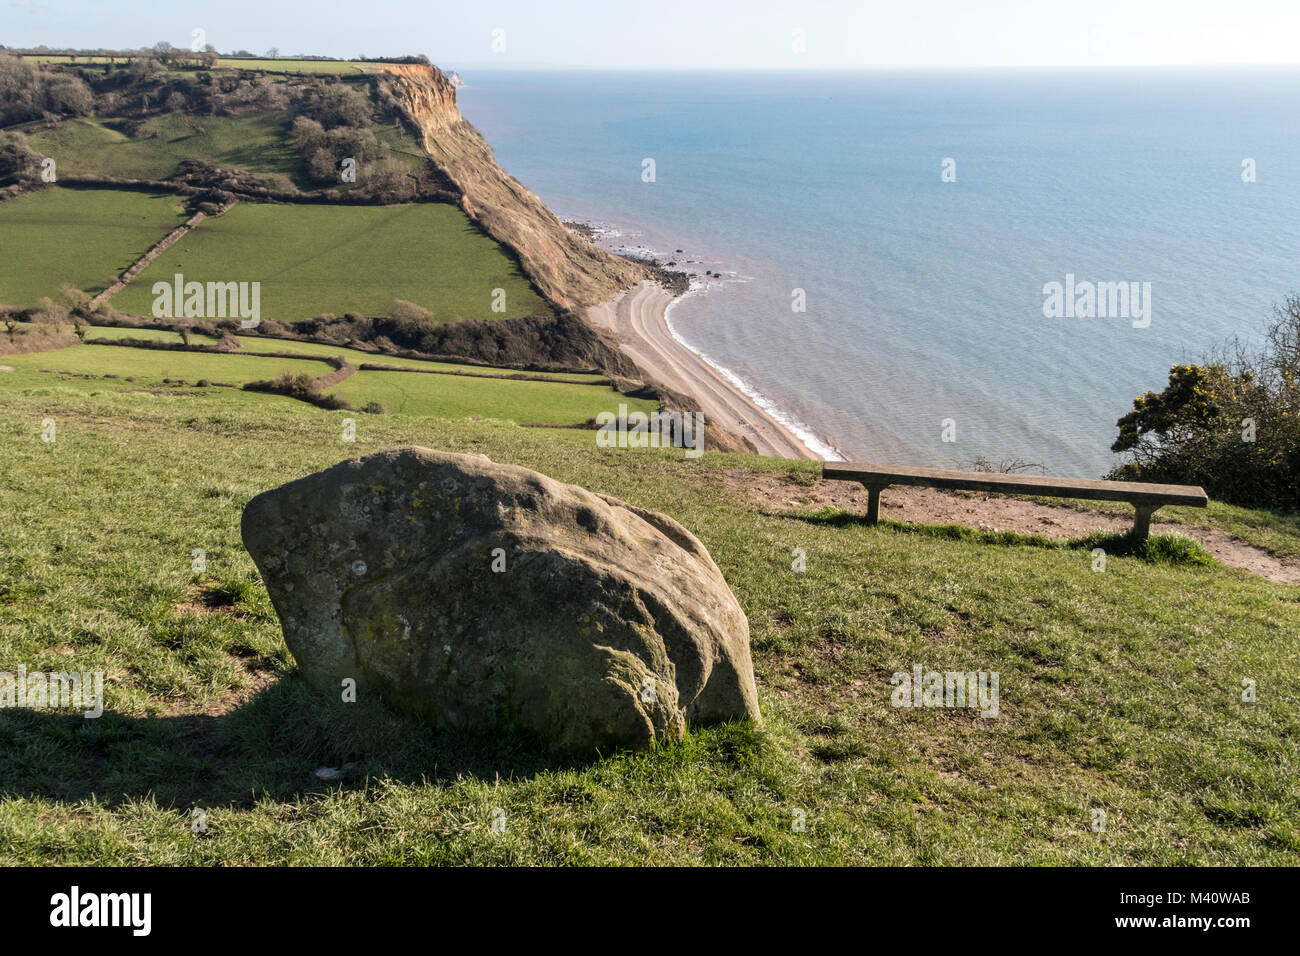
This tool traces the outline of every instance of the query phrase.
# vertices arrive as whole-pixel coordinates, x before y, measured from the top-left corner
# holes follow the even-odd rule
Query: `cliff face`
[[[531,281],[554,303],[572,309],[598,304],[648,276],[644,269],[636,264],[611,255],[570,233],[538,197],[497,165],[491,149],[481,135],[459,114],[454,86],[436,66],[384,64],[380,80],[419,130],[424,149],[460,190],[463,210],[499,242],[515,251]]]

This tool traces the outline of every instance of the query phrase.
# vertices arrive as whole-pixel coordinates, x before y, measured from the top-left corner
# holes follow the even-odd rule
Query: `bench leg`
[[[869,493],[867,523],[874,525],[878,523],[879,517],[880,495],[889,485],[865,485]]]
[[[1149,534],[1150,520],[1152,514],[1162,505],[1135,504],[1135,520],[1131,536],[1136,541],[1140,542],[1146,540]]]

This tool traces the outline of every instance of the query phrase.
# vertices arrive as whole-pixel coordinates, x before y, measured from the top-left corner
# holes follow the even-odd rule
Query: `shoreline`
[[[614,332],[630,358],[654,381],[697,400],[705,416],[705,422],[716,421],[729,431],[752,442],[760,455],[807,460],[822,460],[795,433],[759,405],[700,355],[676,337],[666,316],[670,306],[679,299],[652,281],[646,279],[612,299],[586,309],[585,317],[592,325]]]

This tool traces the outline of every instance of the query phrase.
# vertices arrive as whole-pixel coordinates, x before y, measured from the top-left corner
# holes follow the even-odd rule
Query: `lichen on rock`
[[[290,650],[310,685],[336,693],[346,678],[399,709],[445,727],[528,731],[567,753],[642,748],[682,737],[687,723],[711,723],[736,718],[759,719],[746,618],[704,545],[674,520],[516,466],[497,464],[482,456],[453,454],[408,446],[353,459],[254,497],[243,513],[242,535],[267,584]]]

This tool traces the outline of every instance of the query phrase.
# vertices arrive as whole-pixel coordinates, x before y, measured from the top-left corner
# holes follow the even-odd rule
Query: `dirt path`
[[[881,498],[881,517],[930,524],[959,524],[982,530],[1005,530],[1057,538],[1077,537],[1096,530],[1125,532],[1132,527],[1132,517],[1042,504],[1004,496],[898,486],[889,488]],[[728,488],[748,491],[766,507],[779,511],[803,511],[834,507],[866,514],[868,497],[866,489],[852,482],[818,480],[811,486],[794,485],[778,476],[728,470],[724,474]],[[1277,583],[1300,586],[1300,559],[1277,557],[1222,530],[1153,521],[1152,532],[1178,532],[1198,540],[1221,564],[1245,570]]]
[[[653,381],[695,399],[703,410],[706,422],[715,421],[728,430],[751,440],[761,455],[808,459],[818,458],[795,435],[769,415],[695,353],[675,338],[667,324],[666,312],[674,297],[658,285],[647,280],[612,300],[588,309],[585,317],[592,323],[612,330],[620,339],[627,354]]]

